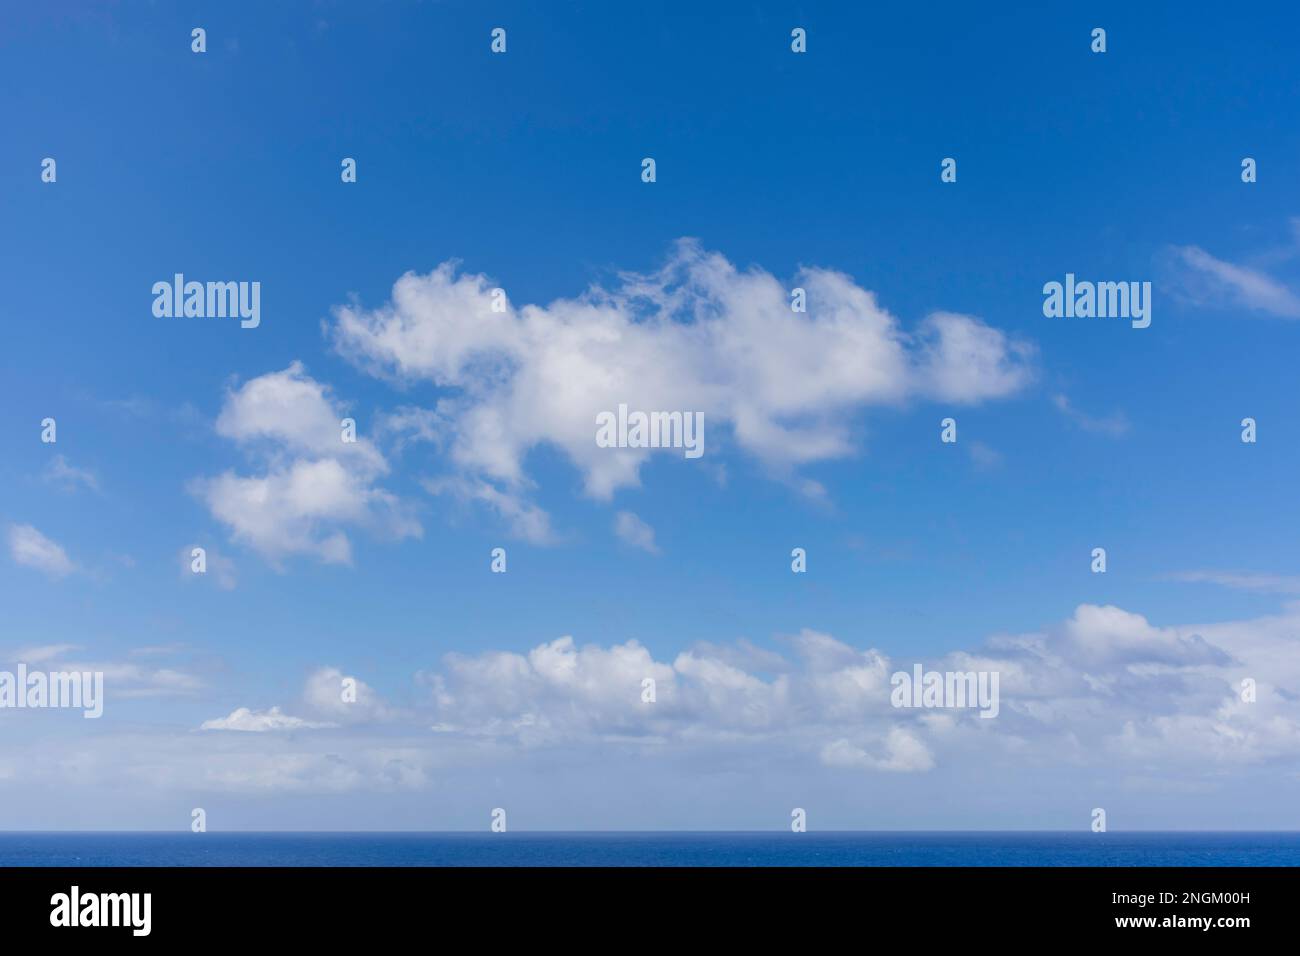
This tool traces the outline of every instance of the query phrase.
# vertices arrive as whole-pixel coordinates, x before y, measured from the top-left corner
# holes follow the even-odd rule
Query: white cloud
[[[1153,627],[1143,616],[1113,606],[1080,605],[1063,627],[1063,636],[1070,644],[1071,655],[1083,661],[1116,664],[1144,663],[1183,666],[1210,664],[1222,666],[1231,662],[1229,655],[1210,644],[1200,634],[1181,632],[1177,629]]]
[[[625,403],[633,410],[703,412],[710,450],[729,437],[733,444],[782,476],[800,465],[853,454],[850,418],[862,409],[927,398],[958,405],[1005,397],[1021,389],[1030,379],[1031,348],[968,316],[936,312],[911,333],[845,274],[808,267],[786,284],[760,269],[738,270],[722,256],[683,239],[660,271],[648,275],[624,274],[614,290],[592,288],[577,298],[492,312],[494,284],[485,275],[458,273],[455,262],[444,263],[426,275],[407,273],[395,283],[390,302],[370,310],[353,305],[336,308],[332,337],[339,352],[364,369],[400,381],[425,381],[449,391],[432,410],[405,409],[391,427],[439,443],[451,472],[493,506],[485,485],[516,501],[532,489],[523,463],[534,448],[546,445],[560,450],[580,470],[587,494],[607,501],[617,489],[636,485],[652,449],[600,448],[595,443],[595,416]],[[790,287],[797,285],[808,291],[808,313],[790,310]]]
[[[992,471],[1002,466],[1004,459],[1000,452],[983,442],[976,440],[964,443],[973,463],[978,470],[985,471]]]
[[[624,738],[674,742],[687,747],[746,739],[799,748],[801,738],[823,724],[858,725],[867,714],[883,720],[889,710],[887,661],[875,651],[860,652],[825,635],[806,630],[790,641],[806,665],[801,672],[765,678],[740,666],[746,661],[788,667],[787,661],[743,644],[730,656],[707,644],[680,654],[670,663],[656,661],[636,640],[605,648],[595,645],[578,646],[570,636],[540,645],[526,654],[491,652],[475,656],[449,655],[441,672],[430,678],[438,731],[512,740],[522,746],[543,746],[576,739]],[[655,680],[656,702],[643,702],[643,680]]]
[[[443,732],[462,732],[480,736],[517,736],[523,740],[539,742],[564,738],[573,733],[642,732],[641,682],[645,677],[671,682],[674,669],[653,661],[647,649],[634,641],[604,649],[593,645],[579,649],[570,636],[534,648],[526,656],[508,652],[489,652],[475,656],[447,655],[442,672],[427,679],[432,691],[436,727]]]
[[[362,474],[382,474],[388,470],[383,457],[369,440],[359,433],[355,442],[344,442],[340,421],[347,416],[346,409],[333,400],[329,388],[309,377],[300,362],[294,362],[284,371],[266,374],[248,381],[241,388],[229,392],[216,423],[216,431],[220,435],[246,445],[264,441],[273,458],[287,454],[314,459],[335,459],[352,463],[352,469]]]
[[[661,661],[637,641],[602,646],[561,638],[523,652],[495,651],[447,656],[436,672],[419,676],[426,694],[406,710],[393,710],[362,681],[356,706],[339,699],[344,670],[322,666],[307,677],[302,712],[240,708],[202,726],[244,733],[138,733],[86,745],[44,737],[21,754],[25,779],[189,791],[195,788],[256,794],[428,790],[437,773],[476,794],[498,791],[504,769],[515,775],[530,766],[556,795],[601,780],[615,760],[672,791],[721,780],[729,814],[738,774],[829,794],[845,787],[844,775],[869,774],[890,808],[920,801],[919,820],[932,819],[923,805],[938,792],[962,792],[987,786],[991,773],[1017,811],[1040,813],[1042,800],[1016,802],[1014,796],[1052,779],[1067,788],[1126,785],[1127,780],[1155,781],[1155,794],[1229,786],[1245,767],[1261,781],[1284,781],[1300,754],[1300,603],[1274,616],[1193,626],[1159,625],[1117,606],[1081,605],[1064,621],[1038,632],[994,637],[983,646],[926,660],[858,648],[812,629],[778,641],[781,653],[746,643],[699,645]],[[916,664],[931,670],[995,670],[1000,676],[1000,714],[983,720],[975,709],[896,709],[890,705],[890,675]],[[644,790],[621,790],[622,813],[635,813]],[[1257,701],[1239,699],[1243,677],[1257,680]],[[646,677],[656,680],[656,702],[641,700]],[[294,733],[336,724],[329,735]],[[906,810],[891,811],[902,823],[919,818]]]
[[[266,732],[323,729],[392,719],[396,714],[369,685],[335,667],[319,667],[306,678],[303,694],[303,705],[307,712],[322,719],[312,719],[285,714],[278,705],[262,711],[239,707],[226,717],[203,721],[201,730],[224,730],[261,733]],[[354,681],[355,700],[344,700],[344,678]]]
[[[1255,763],[1284,753],[1300,757],[1300,663],[1279,669],[1278,654],[1300,662],[1294,644],[1300,606],[1281,618],[1201,627],[1161,627],[1119,607],[1084,604],[1060,625],[1040,633],[997,637],[976,651],[958,651],[934,660],[890,659],[878,650],[858,650],[828,635],[806,629],[787,641],[794,659],[754,648],[702,645],[660,663],[637,641],[609,647],[579,646],[569,636],[540,646],[525,654],[494,651],[472,656],[449,655],[439,673],[424,678],[431,688],[436,731],[527,749],[607,740],[640,741],[645,747],[723,751],[760,745],[768,755],[802,753],[826,766],[872,771],[922,772],[954,762],[989,761],[1013,753],[1019,761],[1048,766],[1061,760],[1103,763],[1141,753],[1146,769],[1161,752],[1173,765],[1192,758],[1200,741],[1211,740],[1216,761]],[[980,718],[978,709],[910,709],[891,706],[891,674],[918,664],[937,671],[995,671],[999,676],[1000,710],[994,719]],[[1260,700],[1253,705],[1239,702],[1240,679],[1252,675],[1260,682]],[[658,700],[650,705],[641,700],[643,679],[654,678]]]
[[[8,536],[11,557],[17,564],[33,568],[53,577],[64,577],[77,569],[61,546],[44,535],[33,526],[25,524],[15,524],[10,527]]]
[[[226,717],[208,720],[203,722],[200,729],[251,732],[264,732],[328,728],[334,724],[309,721],[282,713],[279,707],[274,706],[267,711],[253,711],[245,707],[238,708]]]
[[[558,538],[552,527],[549,514],[513,490],[499,488],[487,481],[454,477],[444,477],[435,479],[425,479],[421,483],[428,492],[435,495],[447,494],[460,501],[474,501],[488,506],[507,526],[513,536],[538,545],[556,544]]]
[[[912,387],[920,393],[946,402],[967,403],[1008,396],[1020,390],[1029,380],[1028,362],[1034,353],[1027,344],[1010,339],[1004,333],[971,317],[953,313],[941,312],[928,317],[921,325],[917,339],[918,351]]]
[[[71,655],[84,649],[80,646],[66,643],[23,648],[0,660],[11,659],[13,663],[22,662],[30,666],[37,665],[51,671],[103,673],[107,697],[118,699],[158,698],[192,696],[204,686],[202,681],[194,674],[172,667],[148,667],[137,663],[108,660],[85,659]],[[131,652],[132,656],[140,656],[138,649]]]
[[[181,548],[177,554],[179,572],[183,580],[190,581],[208,578],[215,582],[221,590],[232,590],[237,586],[238,580],[235,566],[233,561],[209,545],[190,544]],[[194,571],[194,550],[200,547],[204,550],[206,570],[202,575]]]
[[[374,484],[389,469],[386,460],[370,440],[358,434],[356,442],[344,442],[341,424],[346,411],[333,401],[328,388],[307,376],[301,364],[295,361],[285,370],[261,376],[228,393],[216,425],[218,434],[233,440],[263,465],[262,473],[248,476],[229,471],[215,477],[192,481],[190,488],[239,542],[253,548],[274,565],[290,555],[310,555],[325,563],[350,563],[352,551],[346,528],[359,527],[394,537],[420,536],[422,530],[407,507],[395,496]]]
[[[630,546],[657,555],[659,551],[655,541],[655,533],[653,528],[632,512],[621,511],[615,516],[614,531],[618,538]]]
[[[304,701],[307,708],[314,713],[342,723],[357,723],[390,719],[394,714],[372,687],[353,675],[347,674],[335,667],[323,667],[317,669],[308,677],[304,691]],[[354,682],[355,699],[344,700],[344,679],[349,679]]]
[[[401,406],[392,412],[380,414],[376,419],[375,428],[376,434],[389,441],[395,450],[400,452],[406,445],[415,442],[425,442],[439,444],[446,430],[446,422],[436,409],[426,409],[413,406]]]

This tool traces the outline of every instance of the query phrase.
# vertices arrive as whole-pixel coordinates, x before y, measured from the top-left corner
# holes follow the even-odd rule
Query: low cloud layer
[[[820,769],[849,774],[971,774],[993,764],[1012,774],[1040,768],[1089,766],[1166,773],[1185,782],[1211,779],[1226,767],[1300,759],[1300,655],[1295,654],[1300,605],[1274,617],[1193,628],[1156,626],[1140,615],[1112,606],[1080,605],[1068,619],[1041,632],[993,637],[982,647],[933,659],[893,657],[809,629],[779,640],[780,653],[742,643],[698,646],[662,661],[637,640],[601,646],[560,637],[523,653],[501,651],[448,655],[437,669],[417,675],[418,703],[395,709],[362,682],[356,703],[340,702],[341,669],[323,667],[308,678],[300,706],[304,717],[243,707],[202,727],[214,730],[335,732],[344,725],[354,734],[426,736],[427,762],[492,767],[533,753],[562,752],[567,765],[598,766],[611,749],[652,759],[696,754],[702,758]],[[917,666],[936,671],[996,672],[1000,679],[1000,705],[993,719],[982,718],[977,707],[899,708],[891,704],[891,675]],[[1243,679],[1255,681],[1254,700],[1243,700]],[[345,748],[338,759],[350,763],[354,748]]]
[[[1130,824],[1235,827],[1257,822],[1225,810],[1261,788],[1284,794],[1294,787],[1300,758],[1300,604],[1268,617],[1195,626],[1163,626],[1119,607],[1084,604],[1056,625],[1031,633],[994,636],[980,646],[929,660],[874,648],[808,629],[761,647],[745,641],[702,643],[666,656],[637,641],[585,642],[562,636],[526,650],[453,654],[388,691],[405,702],[397,707],[362,679],[345,699],[346,668],[323,666],[308,674],[294,699],[247,699],[231,709],[225,689],[199,688],[200,694],[219,693],[224,707],[184,727],[141,727],[120,695],[124,672],[105,679],[106,709],[91,738],[59,731],[74,722],[28,718],[24,726],[48,731],[15,738],[0,760],[0,791],[57,800],[119,788],[141,796],[136,826],[187,825],[190,806],[207,807],[210,823],[253,825],[283,796],[383,795],[366,804],[322,802],[311,820],[329,826],[484,827],[489,807],[506,806],[518,826],[781,826],[792,806],[808,806],[820,825],[969,826],[1087,826],[1089,808],[1102,805]],[[973,708],[894,708],[891,676],[920,664],[927,670],[997,671],[1001,706],[990,720]],[[25,648],[26,656],[49,667],[71,665],[76,647]],[[20,812],[35,826],[43,811],[39,802]],[[1282,801],[1269,817],[1280,827],[1289,820]],[[1255,680],[1254,700],[1243,699],[1242,680]],[[655,701],[646,701],[646,678],[655,681]],[[154,690],[168,678],[151,671]]]
[[[333,726],[327,723],[310,721],[283,713],[277,705],[266,711],[254,711],[244,707],[238,708],[226,717],[208,720],[202,723],[200,730],[218,730],[246,732],[262,732],[309,729],[318,729]]]

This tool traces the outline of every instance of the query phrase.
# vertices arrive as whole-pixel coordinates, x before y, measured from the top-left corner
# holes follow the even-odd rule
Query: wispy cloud
[[[1198,245],[1171,246],[1176,294],[1198,305],[1245,307],[1250,310],[1288,319],[1300,318],[1300,297],[1289,285],[1257,267],[1235,263],[1216,257]],[[1291,219],[1292,237],[1287,246],[1272,250],[1259,257],[1261,262],[1275,265],[1295,258],[1300,250],[1300,221]]]
[[[97,477],[92,471],[71,465],[61,453],[52,459],[43,472],[44,479],[49,483],[67,492],[73,492],[83,488],[92,491],[99,491],[100,485]]]
[[[204,687],[204,682],[196,675],[178,667],[164,667],[146,666],[135,662],[83,656],[84,646],[65,643],[21,648],[9,654],[0,654],[0,660],[31,665],[42,665],[53,670],[103,673],[109,696],[114,699],[183,697],[194,695]],[[142,649],[130,651],[130,657],[147,656],[139,654]]]
[[[22,648],[13,654],[14,660],[32,664],[36,664],[65,657],[67,653],[80,649],[78,645],[68,644],[55,644]]]
[[[1282,575],[1244,571],[1192,570],[1163,575],[1164,580],[1192,583],[1206,583],[1233,589],[1262,593],[1279,594],[1300,594],[1300,575]]]
[[[1058,393],[1052,397],[1052,404],[1067,418],[1085,431],[1116,437],[1122,437],[1130,431],[1130,424],[1124,412],[1118,412],[1106,417],[1097,417],[1086,414],[1075,407],[1066,395]]]
[[[981,471],[992,471],[1002,466],[1004,460],[1002,454],[992,447],[983,442],[977,440],[966,443],[966,448],[975,467]]]
[[[509,487],[503,488],[485,480],[447,476],[424,479],[420,484],[432,495],[449,495],[460,502],[475,502],[485,505],[504,522],[512,536],[537,545],[554,545],[559,539],[552,526],[550,515],[543,509],[529,501],[522,493]]]

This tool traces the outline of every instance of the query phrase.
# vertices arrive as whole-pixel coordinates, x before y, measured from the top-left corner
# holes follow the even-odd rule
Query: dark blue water
[[[1210,866],[1300,865],[1300,832],[1271,833],[879,832],[773,833],[769,832],[403,833],[0,833],[0,866]]]

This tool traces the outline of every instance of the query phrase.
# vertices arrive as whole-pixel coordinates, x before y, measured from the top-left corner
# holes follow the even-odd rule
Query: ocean
[[[1300,866],[1300,832],[1163,832],[1117,833],[1018,831],[1004,832],[516,832],[502,834],[482,832],[0,832],[0,866],[168,866],[191,867],[250,866],[500,866],[517,867],[610,866],[855,867],[864,866]]]

